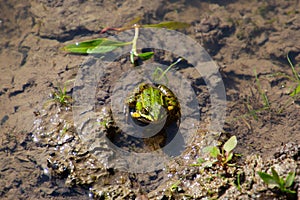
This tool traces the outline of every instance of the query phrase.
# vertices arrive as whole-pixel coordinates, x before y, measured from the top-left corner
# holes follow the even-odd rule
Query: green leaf
[[[273,176],[270,175],[266,173],[262,172],[258,172],[258,174],[261,178],[267,185],[272,184],[276,184],[278,183],[274,180]]]
[[[116,49],[117,48],[119,47],[115,46],[105,46],[99,45],[101,46],[98,46],[92,49],[88,49],[87,52],[89,54],[98,54],[110,52]]]
[[[168,21],[166,22],[162,22],[158,24],[153,24],[143,25],[143,27],[148,28],[164,28],[173,30],[176,29],[182,29],[186,28],[190,26],[190,24],[181,22],[172,21]]]
[[[210,153],[210,156],[214,158],[217,158],[218,155],[220,155],[220,151],[217,147],[213,146],[208,146],[204,148],[203,147],[203,152],[206,153]]]
[[[154,54],[154,52],[146,52],[144,53],[138,54],[138,57],[142,59],[143,60],[147,60],[151,58]]]
[[[226,159],[225,163],[229,162],[232,158],[233,157],[233,153],[229,153],[227,158]]]
[[[295,172],[289,172],[287,178],[286,176],[285,187],[287,188],[291,186],[293,184],[295,176]]]
[[[280,179],[280,178],[276,170],[272,167],[271,170],[273,177],[273,178],[277,183],[280,187],[282,185],[281,181],[282,182]]]
[[[293,97],[297,95],[298,94],[300,94],[300,84],[293,90],[295,91],[291,92],[290,96]]]
[[[122,42],[110,40],[106,38],[99,38],[97,39],[91,40],[77,43],[64,46],[63,49],[65,51],[72,53],[79,53],[83,54],[92,53],[104,53],[112,51],[119,47],[125,46],[131,44],[131,42]]]
[[[230,152],[235,148],[237,144],[237,140],[236,136],[233,136],[226,142],[225,143],[223,146],[223,149],[227,152],[229,153]]]
[[[292,194],[296,194],[296,191],[287,189],[284,189],[284,192]]]
[[[67,45],[63,47],[63,50],[68,52],[75,53],[87,53],[87,50],[90,49],[94,48],[102,43],[105,39],[106,38],[98,38],[100,39],[91,40],[78,43]]]

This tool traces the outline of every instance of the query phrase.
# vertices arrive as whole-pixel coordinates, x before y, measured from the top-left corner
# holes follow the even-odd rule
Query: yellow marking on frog
[[[168,106],[168,110],[170,111],[174,109],[174,106]]]
[[[134,118],[138,118],[142,116],[138,113],[136,112],[135,112],[133,113],[131,113],[131,116]]]

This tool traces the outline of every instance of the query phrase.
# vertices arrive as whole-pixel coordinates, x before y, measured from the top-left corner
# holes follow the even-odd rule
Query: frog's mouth
[[[132,111],[131,110],[130,115],[133,121],[136,125],[143,126],[148,126],[150,124],[158,125],[162,123],[162,122],[165,123],[167,119],[168,115],[165,108],[161,106],[159,107],[161,107],[159,112],[160,112],[157,119],[154,118],[154,116],[144,114],[140,113],[140,114],[134,111]]]

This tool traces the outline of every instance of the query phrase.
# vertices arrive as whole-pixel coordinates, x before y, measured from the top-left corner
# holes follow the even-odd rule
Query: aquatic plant
[[[103,54],[114,50],[120,47],[126,46],[132,44],[132,48],[130,52],[130,59],[131,63],[135,64],[135,58],[137,57],[143,60],[150,59],[155,53],[150,51],[151,52],[137,53],[137,43],[139,32],[139,28],[158,28],[177,29],[181,29],[190,26],[189,24],[181,22],[177,22],[173,21],[163,22],[155,24],[140,25],[136,23],[141,19],[137,18],[139,19],[132,21],[135,23],[132,25],[127,25],[123,27],[117,28],[105,28],[100,32],[103,33],[109,31],[118,31],[116,32],[124,31],[130,29],[134,29],[135,33],[132,41],[125,42],[112,40],[105,38],[100,38],[81,42],[64,46],[63,50],[70,53],[87,54]]]
[[[58,90],[54,92],[53,93],[53,97],[54,101],[58,102],[60,105],[65,106],[71,102],[70,99],[71,101],[71,96],[68,95],[66,89],[66,87],[63,88],[59,87],[58,86]]]
[[[72,78],[72,80],[66,81],[63,86],[58,85],[55,89],[51,94],[51,99],[45,102],[44,107],[46,107],[49,103],[53,102],[57,103],[61,106],[69,106],[72,102],[72,98],[68,93],[66,88],[68,83],[74,81]]]
[[[257,172],[260,177],[266,184],[270,186],[274,186],[280,189],[280,191],[284,193],[294,194],[297,192],[289,189],[287,188],[291,187],[294,181],[295,177],[295,172],[289,172],[285,180],[279,176],[276,170],[272,167],[271,169],[272,175],[268,174],[264,172]]]
[[[213,160],[206,161],[202,158],[200,158],[197,160],[197,164],[193,164],[192,166],[196,166],[213,167],[211,166],[215,164],[218,165],[225,167],[230,166],[234,166],[235,164],[228,163],[232,160],[233,156],[233,151],[237,144],[237,140],[236,136],[233,136],[227,140],[221,148],[220,148],[216,146],[208,146],[203,148],[203,152],[205,153],[209,153],[209,154]]]

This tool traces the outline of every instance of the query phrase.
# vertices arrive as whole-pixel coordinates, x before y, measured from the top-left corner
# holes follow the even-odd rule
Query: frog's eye
[[[136,112],[135,112],[133,113],[131,113],[131,116],[134,118],[138,118],[142,116],[138,113]]]
[[[176,106],[177,104],[177,102],[175,101],[168,101],[168,104],[171,106]]]

